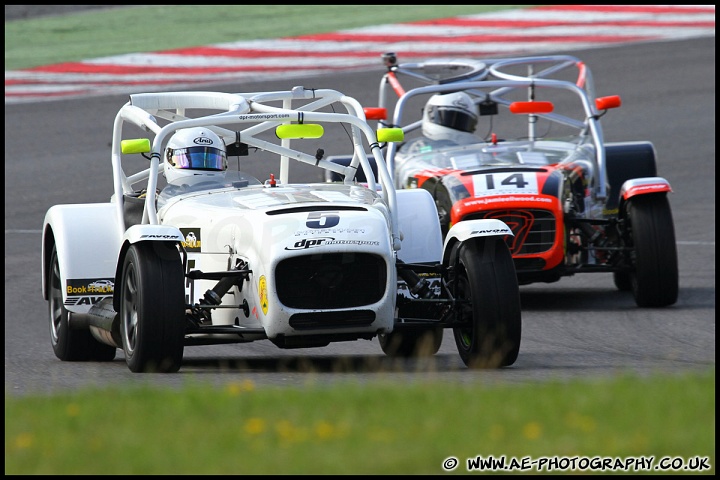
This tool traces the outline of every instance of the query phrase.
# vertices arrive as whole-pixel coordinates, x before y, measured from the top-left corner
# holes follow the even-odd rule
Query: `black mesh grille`
[[[289,325],[298,330],[309,329],[315,330],[320,329],[361,327],[371,325],[375,319],[375,312],[367,310],[352,310],[348,311],[321,312],[305,313],[300,313],[290,316]]]
[[[386,264],[380,256],[367,253],[329,253],[323,254],[307,255],[285,259],[278,264],[276,271],[276,286],[280,302],[290,308],[313,309],[333,309],[357,307],[375,303],[382,298],[387,284]]]
[[[497,219],[502,221],[510,227],[515,236],[507,238],[508,245],[513,255],[532,254],[537,254],[545,252],[551,249],[554,243],[556,234],[556,219],[550,211],[538,209],[524,209],[522,210],[503,210],[480,212],[466,216],[465,220],[474,218]]]

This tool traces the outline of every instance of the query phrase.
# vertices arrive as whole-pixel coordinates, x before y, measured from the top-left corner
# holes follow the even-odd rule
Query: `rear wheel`
[[[88,328],[72,328],[70,318],[72,314],[64,307],[60,271],[56,247],[54,246],[52,251],[48,281],[49,294],[48,309],[49,314],[51,343],[56,357],[63,361],[109,361],[114,360],[117,348],[101,343],[94,338]]]
[[[436,206],[438,212],[438,216],[441,228],[442,237],[444,240],[450,228],[451,221],[452,203],[449,194],[443,185],[436,185],[435,190],[431,192],[434,198]]]
[[[184,275],[177,247],[173,244],[162,242],[137,243],[130,247],[123,263],[121,280],[120,323],[122,342],[127,364],[132,372],[156,372],[169,373],[178,371],[181,365],[184,347],[185,315],[184,284]]]
[[[632,280],[630,272],[613,272],[613,277],[614,283],[617,289],[621,291],[632,291]]]
[[[489,239],[484,241],[477,240],[463,243],[459,248],[458,257],[459,264],[455,276],[457,299],[470,301],[462,307],[461,318],[467,324],[453,329],[456,345],[463,361],[469,368],[496,368],[512,365],[518,357],[521,339],[521,315],[519,289],[516,273],[510,251],[503,239]]]
[[[641,307],[662,307],[674,304],[677,300],[679,287],[678,262],[673,220],[667,196],[655,195],[642,195],[631,198],[626,205],[634,251],[634,272],[630,274],[632,290],[637,305]]]

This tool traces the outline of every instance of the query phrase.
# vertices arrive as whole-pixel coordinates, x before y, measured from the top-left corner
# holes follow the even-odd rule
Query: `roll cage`
[[[334,90],[296,87],[288,91],[245,93],[201,92],[170,92],[133,94],[116,116],[113,129],[112,160],[114,183],[114,194],[120,231],[125,232],[126,226],[123,217],[123,204],[125,195],[134,193],[137,189],[135,185],[142,182],[146,197],[141,224],[159,225],[156,203],[159,171],[166,140],[178,129],[203,126],[209,128],[223,139],[229,150],[254,148],[280,155],[279,184],[289,183],[290,160],[306,163],[344,175],[346,185],[354,183],[358,168],[362,167],[368,188],[379,191],[388,206],[392,225],[392,235],[395,251],[400,249],[396,198],[390,174],[379,144],[403,139],[400,129],[381,128],[376,132],[369,126],[359,101]],[[307,153],[291,144],[293,139],[318,138],[324,134],[323,123],[339,123],[350,127],[353,150],[352,160],[346,167],[324,159],[321,151]],[[125,155],[141,153],[149,159],[150,166],[134,174],[127,173],[124,163]],[[153,139],[123,139],[123,129],[127,122],[155,135]],[[323,112],[317,111],[332,104],[341,104],[348,113]],[[377,182],[366,153],[366,147],[371,152],[378,172]],[[260,134],[274,130],[275,135],[265,135],[272,140],[260,138]],[[213,112],[191,117],[190,112],[199,111]],[[280,106],[271,106],[271,102],[280,102]]]
[[[414,63],[398,63],[395,53],[384,53],[382,58],[387,70],[380,82],[378,107],[366,109],[367,118],[378,121],[381,127],[401,128],[405,134],[421,128],[421,120],[408,122],[405,118],[407,106],[410,100],[417,96],[460,91],[465,91],[475,96],[475,102],[491,108],[505,107],[512,113],[528,115],[528,138],[531,142],[537,139],[535,125],[539,117],[577,129],[579,138],[585,138],[593,144],[596,154],[597,182],[594,189],[594,195],[597,200],[607,199],[607,168],[603,134],[599,119],[608,108],[620,107],[620,96],[596,97],[591,72],[585,63],[575,57],[566,55],[537,56],[480,60],[466,59],[435,59]],[[553,112],[553,104],[536,100],[536,91],[543,88],[565,90],[575,95],[581,103],[583,115],[581,119]],[[397,144],[389,144],[386,153],[388,168],[394,174],[395,158],[398,148]],[[509,94],[525,88],[528,101],[517,101],[505,97]],[[401,77],[426,85],[406,90],[400,81]],[[570,69],[576,69],[575,78],[565,79],[553,78]],[[392,118],[387,122],[387,112],[390,106],[393,91],[396,98]]]

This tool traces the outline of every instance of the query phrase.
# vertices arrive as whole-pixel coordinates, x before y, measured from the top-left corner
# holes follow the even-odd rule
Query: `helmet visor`
[[[431,113],[431,120],[435,123],[447,127],[466,132],[474,132],[477,124],[477,118],[466,111],[448,108],[439,108],[435,107]]]
[[[170,161],[175,168],[184,169],[215,170],[225,170],[227,165],[225,152],[219,149],[211,147],[195,146],[194,147],[182,148],[173,150]]]

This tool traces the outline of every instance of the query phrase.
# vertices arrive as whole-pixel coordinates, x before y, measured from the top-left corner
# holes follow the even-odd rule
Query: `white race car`
[[[297,88],[287,91],[245,93],[177,92],[133,94],[114,120],[111,159],[115,191],[106,203],[54,205],[45,216],[42,239],[42,294],[49,304],[51,342],[56,356],[62,361],[111,361],[121,347],[131,372],[176,372],[181,366],[185,346],[269,340],[281,348],[316,347],[335,342],[377,338],[385,354],[405,356],[438,352],[444,328],[452,328],[461,358],[468,367],[492,368],[513,365],[519,353],[521,333],[519,290],[512,258],[504,239],[512,233],[503,221],[492,219],[463,222],[452,228],[443,242],[435,204],[430,194],[422,189],[395,191],[379,144],[403,139],[400,129],[372,130],[358,101],[334,90]],[[172,168],[221,138],[223,152],[206,161],[249,156],[272,163],[280,174],[263,182],[237,169],[202,170],[174,181]],[[334,183],[301,184],[289,182],[291,160],[330,170],[344,179]],[[330,133],[346,139],[352,161],[345,166],[324,158],[321,139]],[[199,147],[179,148],[173,140],[198,129],[206,133],[187,139]],[[136,138],[147,131],[151,138]]]

